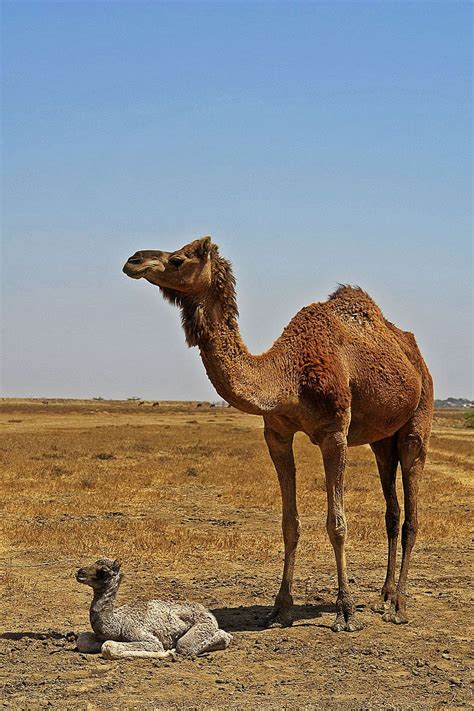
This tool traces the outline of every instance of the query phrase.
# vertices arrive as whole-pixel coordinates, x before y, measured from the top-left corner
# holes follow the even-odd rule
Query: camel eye
[[[173,256],[169,259],[169,263],[176,267],[177,268],[179,268],[185,260],[184,257],[174,256]]]

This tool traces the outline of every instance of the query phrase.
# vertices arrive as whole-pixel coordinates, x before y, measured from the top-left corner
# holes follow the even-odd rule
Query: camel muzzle
[[[144,276],[145,272],[152,268],[154,271],[159,272],[164,271],[165,267],[163,260],[167,258],[168,254],[160,251],[144,250],[136,253],[129,258],[123,267],[123,272],[131,278],[138,279]]]

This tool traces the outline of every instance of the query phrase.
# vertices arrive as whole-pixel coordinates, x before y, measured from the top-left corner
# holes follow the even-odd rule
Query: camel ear
[[[204,259],[209,255],[211,248],[212,242],[210,236],[206,236],[198,241],[196,252],[198,256]]]
[[[121,561],[117,559],[113,562],[112,566],[112,570],[115,572],[119,572],[119,571],[121,567]]]

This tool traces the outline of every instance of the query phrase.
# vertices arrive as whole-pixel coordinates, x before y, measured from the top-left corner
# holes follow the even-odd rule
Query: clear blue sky
[[[471,396],[470,103],[470,3],[459,2],[194,2],[3,2],[3,394],[7,396],[81,396],[216,399],[195,349],[187,350],[177,314],[148,283],[130,281],[120,272],[125,259],[139,248],[173,249],[200,235],[210,234],[235,266],[243,336],[254,353],[268,348],[294,313],[305,304],[325,298],[338,282],[361,284],[377,301],[388,318],[416,335],[434,375],[437,396]]]

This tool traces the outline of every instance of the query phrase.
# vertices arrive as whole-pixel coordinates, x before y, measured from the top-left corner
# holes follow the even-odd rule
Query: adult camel
[[[382,619],[399,624],[406,622],[406,585],[410,556],[417,533],[418,481],[424,466],[433,413],[433,390],[431,377],[412,334],[401,330],[385,319],[375,302],[361,289],[341,285],[325,302],[313,303],[298,312],[269,350],[259,355],[250,354],[239,333],[235,286],[231,266],[207,236],[172,252],[141,250],[129,258],[123,269],[130,278],[143,278],[160,288],[164,298],[179,307],[188,346],[198,346],[207,374],[220,396],[242,411],[263,416],[265,439],[279,479],[282,497],[282,525],[285,551],[282,581],[268,625],[290,626],[293,600],[291,593],[295,556],[300,530],[297,508],[293,443],[294,433],[301,430],[322,450],[327,490],[327,529],[336,557],[338,585],[334,631],[361,629],[349,588],[344,547],[347,533],[343,496],[347,446],[369,444],[375,455],[386,502],[386,526],[388,541],[388,567],[381,595]],[[394,583],[400,512],[396,490],[396,471],[400,461],[404,492],[404,521],[402,529],[402,560],[398,584]]]

